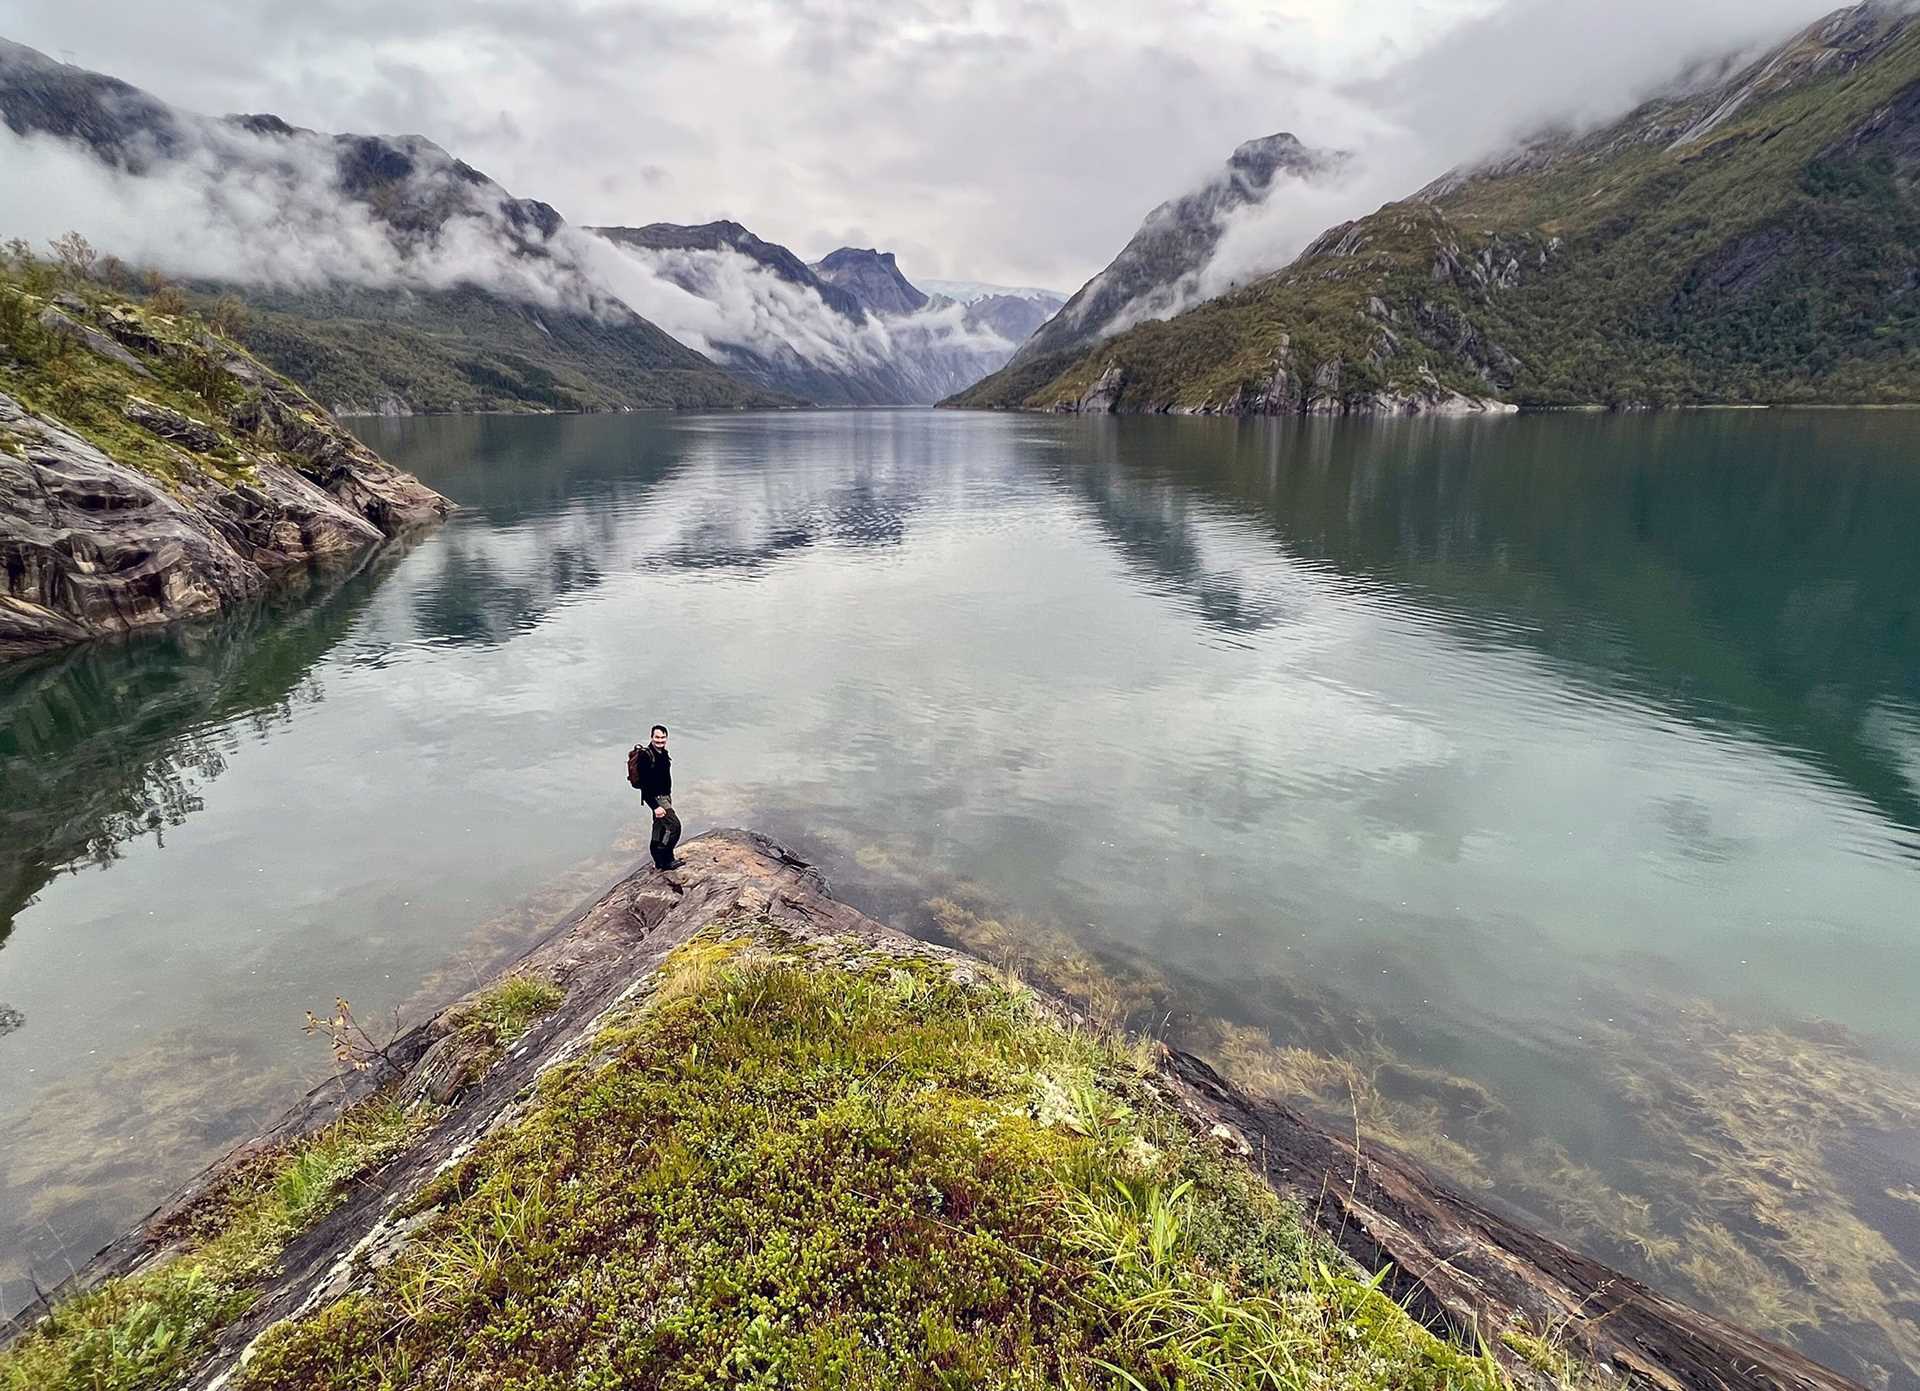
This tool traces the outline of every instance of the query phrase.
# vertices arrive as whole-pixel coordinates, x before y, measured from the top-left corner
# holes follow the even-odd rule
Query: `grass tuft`
[[[502,1047],[508,1046],[524,1035],[536,1019],[557,1007],[565,993],[554,983],[541,977],[528,975],[511,977],[482,994],[472,1007],[468,1017],[469,1025],[479,1025],[489,1031],[495,1043]]]

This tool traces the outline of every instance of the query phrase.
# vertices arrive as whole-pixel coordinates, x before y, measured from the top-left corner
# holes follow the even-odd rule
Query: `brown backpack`
[[[627,757],[627,778],[630,785],[638,790],[642,785],[642,761],[646,745],[636,745],[630,751]]]

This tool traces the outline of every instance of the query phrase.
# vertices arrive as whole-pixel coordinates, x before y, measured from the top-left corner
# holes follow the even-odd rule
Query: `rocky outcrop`
[[[261,567],[242,556],[217,525],[134,470],[118,464],[83,439],[0,393],[0,591],[0,657],[12,657],[94,636],[204,614],[258,590],[265,580]]]
[[[1075,402],[1062,406],[1062,410],[1083,414],[1112,414],[1118,411],[1121,397],[1126,385],[1126,373],[1117,365],[1110,365],[1094,383]]]
[[[127,305],[93,309],[77,300],[48,332],[74,339],[125,377],[105,382],[86,376],[98,398],[82,401],[89,419],[113,409],[141,444],[110,452],[54,416],[0,391],[0,659],[205,614],[263,590],[278,570],[356,551],[447,513],[447,500],[383,461],[332,422],[299,391],[211,333],[163,328]],[[185,399],[173,381],[184,371],[210,374],[222,409],[196,414],[143,393]],[[56,364],[45,369],[72,390],[80,375]]]
[[[179,1384],[200,1391],[225,1384],[265,1328],[331,1306],[394,1257],[421,1223],[413,1201],[438,1174],[527,1111],[542,1073],[580,1058],[613,1012],[646,997],[669,953],[715,922],[758,922],[827,962],[855,951],[883,959],[933,958],[960,974],[984,969],[958,952],[913,941],[833,899],[819,873],[773,842],[747,832],[723,830],[683,844],[679,870],[638,870],[570,919],[508,972],[558,986],[560,1002],[504,1053],[487,1049],[468,1026],[479,991],[384,1047],[360,1070],[320,1087],[273,1130],[235,1151],[106,1250],[55,1294],[73,1294],[162,1259],[203,1199],[245,1166],[324,1125],[381,1087],[444,1104],[408,1147],[356,1182],[340,1206],[286,1247],[243,1314],[218,1333]],[[1491,1333],[1516,1326],[1562,1329],[1574,1352],[1608,1378],[1661,1391],[1721,1391],[1738,1386],[1788,1391],[1856,1391],[1851,1383],[1794,1353],[1691,1309],[1490,1213],[1439,1184],[1412,1162],[1371,1145],[1363,1155],[1350,1138],[1286,1106],[1249,1099],[1195,1057],[1162,1048],[1145,1083],[1198,1138],[1248,1165],[1355,1259],[1416,1316],[1488,1346],[1521,1387],[1549,1384]],[[1085,1023],[1063,1003],[1042,1001],[1064,1028]]]

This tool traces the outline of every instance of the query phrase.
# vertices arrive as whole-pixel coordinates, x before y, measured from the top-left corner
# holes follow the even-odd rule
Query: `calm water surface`
[[[0,677],[0,1000],[26,1017],[0,1044],[0,1302],[14,1308],[323,1072],[302,1013],[344,993],[362,1015],[420,1011],[464,989],[634,860],[644,831],[621,761],[654,718],[670,723],[688,828],[753,823],[810,852],[845,896],[908,927],[1001,953],[1208,1053],[1244,1083],[1351,1115],[1526,1221],[1880,1385],[1920,1386],[1920,421],[1894,414],[1789,414],[1405,423],[1106,421],[905,412],[367,423],[372,443],[464,505],[447,527],[219,622],[69,655]]]

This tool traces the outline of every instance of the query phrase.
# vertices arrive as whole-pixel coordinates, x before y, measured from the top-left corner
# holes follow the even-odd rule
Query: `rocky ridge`
[[[191,317],[156,313],[97,291],[41,296],[19,281],[0,280],[0,659],[208,613],[265,589],[273,573],[349,554],[447,514],[448,501],[360,445],[297,388]]]

